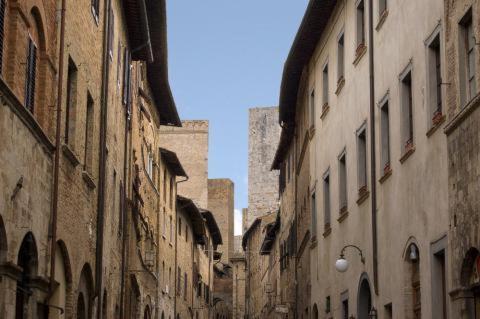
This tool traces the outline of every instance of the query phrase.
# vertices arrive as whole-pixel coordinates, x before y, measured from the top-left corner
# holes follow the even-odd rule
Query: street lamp
[[[359,251],[361,261],[364,265],[365,263],[365,258],[364,258],[362,250],[358,247],[354,245],[347,245],[341,250],[340,257],[335,263],[335,267],[337,271],[343,273],[347,271],[349,266],[349,264],[345,257],[345,250],[348,248],[353,248]]]

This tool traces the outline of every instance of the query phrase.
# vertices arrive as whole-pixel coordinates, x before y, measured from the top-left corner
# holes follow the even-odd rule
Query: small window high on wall
[[[401,105],[401,120],[402,150],[402,154],[405,154],[409,152],[413,149],[414,141],[414,134],[413,111],[413,103],[412,80],[412,72],[409,66],[401,77],[400,83]]]
[[[475,53],[476,41],[473,29],[472,12],[471,8],[465,15],[460,22],[459,29],[459,52],[460,68],[459,72],[460,76],[461,104],[463,106],[471,100],[476,94],[476,77],[475,79],[476,68]]]

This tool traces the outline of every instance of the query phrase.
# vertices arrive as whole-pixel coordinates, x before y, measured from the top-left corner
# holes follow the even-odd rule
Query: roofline
[[[282,127],[282,137],[274,161],[272,165],[272,169],[278,169],[278,165],[283,161],[286,147],[290,144],[292,139],[295,125],[296,107],[298,93],[304,68],[310,61],[316,49],[318,43],[327,25],[334,8],[338,0],[310,0],[307,8],[290,50],[284,66],[280,90],[279,105],[279,122]]]
[[[248,229],[247,229],[243,236],[242,241],[242,246],[244,251],[246,250],[246,246],[248,238],[255,227],[261,222],[262,218],[263,217],[258,217],[258,219],[257,217]]]
[[[208,210],[202,209],[201,208],[201,213],[204,218],[205,218],[206,222],[206,224],[212,237],[215,246],[222,245],[223,243],[222,235],[220,229],[212,212]]]
[[[176,153],[167,149],[160,147],[160,152],[162,156],[165,160],[166,164],[173,173],[177,176],[188,178],[188,176],[183,167]]]

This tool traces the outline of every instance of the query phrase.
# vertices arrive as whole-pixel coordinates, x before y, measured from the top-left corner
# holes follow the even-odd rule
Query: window
[[[363,193],[367,191],[367,150],[366,133],[366,129],[364,125],[357,134],[357,168],[358,180],[359,196],[363,195]]]
[[[441,58],[440,35],[438,32],[430,43],[429,42],[427,56],[428,61],[427,62],[428,72],[429,106],[431,122],[430,126],[437,124],[442,117],[442,87],[441,64]]]
[[[345,213],[347,210],[348,203],[347,200],[347,181],[346,160],[346,153],[344,150],[340,155],[338,160],[339,166],[339,198],[340,210],[340,214]]]
[[[345,66],[344,55],[344,34],[342,33],[339,37],[337,45],[337,73],[338,86],[344,79],[344,70]]]
[[[178,235],[181,236],[182,232],[182,221],[180,217],[178,221],[179,222],[178,227]]]
[[[97,22],[98,22],[99,14],[99,8],[100,0],[92,0],[91,4],[92,10],[92,12]]]
[[[174,192],[174,178],[172,175],[170,178],[170,208],[173,208]]]
[[[344,299],[346,300],[342,300],[342,319],[349,319],[348,314],[349,316],[349,304],[348,299]]]
[[[114,31],[114,14],[112,8],[109,12],[109,24],[108,29],[109,27],[108,42],[108,47],[109,55],[111,62],[113,59],[113,49]]]
[[[188,288],[187,273],[184,273],[184,300],[187,300]]]
[[[163,208],[163,236],[167,237],[166,236],[166,222],[167,224],[166,213],[165,208]]]
[[[119,193],[120,199],[119,197],[120,203],[118,212],[119,214],[119,235],[123,235],[124,219],[125,199],[125,197],[123,185],[122,181],[120,179]]]
[[[31,38],[29,38],[27,57],[26,66],[25,94],[25,107],[32,113],[34,112],[35,100],[36,71],[37,63],[37,48],[35,44]]]
[[[177,295],[180,296],[181,294],[181,269],[179,266],[177,269]]]
[[[413,104],[412,81],[412,75],[410,69],[403,77],[401,80],[401,103],[402,121],[403,153],[406,153],[412,149],[414,141],[413,137]]]
[[[147,145],[146,144],[145,149],[147,153],[147,156],[146,171],[149,178],[153,181],[153,171],[154,161],[152,151],[152,147]]]
[[[164,168],[163,177],[163,200],[165,207],[167,203],[166,199],[167,187],[167,172],[166,168]]]
[[[329,74],[328,67],[328,63],[324,66],[322,74],[323,83],[323,101],[322,99],[323,104],[323,108],[324,110],[327,105],[328,107],[329,101],[328,95],[329,87],[329,77],[328,72]]]
[[[128,48],[125,48],[124,55],[124,64],[123,62],[124,68],[123,87],[122,100],[123,104],[127,106],[128,111],[129,111],[130,105],[131,83],[131,57]]]
[[[379,16],[381,16],[387,11],[388,7],[388,5],[387,0],[380,0],[378,1],[379,9]]]
[[[356,11],[356,38],[357,50],[359,50],[359,48],[363,48],[365,45],[365,11],[364,0],[362,0],[357,2]]]
[[[2,70],[3,55],[4,39],[4,32],[5,18],[6,0],[0,0],[0,74]]]
[[[173,223],[172,216],[169,216],[169,222],[170,230],[170,234],[169,239],[171,244],[173,241]]]
[[[317,235],[317,218],[316,199],[316,195],[315,191],[314,191],[311,196],[311,209],[312,227],[312,240],[315,240]]]
[[[434,304],[439,308],[436,311],[435,318],[442,319],[447,318],[447,312],[446,305],[447,305],[446,266],[445,250],[443,249],[433,254],[433,268],[432,266],[433,274],[433,279],[432,283],[434,284],[433,295]]]
[[[330,174],[328,170],[324,175],[323,177],[323,181],[324,213],[324,227],[326,230],[331,228],[331,222],[330,201]]]
[[[65,144],[73,146],[75,138],[76,112],[77,90],[77,75],[78,71],[72,59],[69,59],[68,64],[67,90],[66,110],[65,131]]]
[[[331,297],[329,296],[327,296],[326,299],[325,311],[326,313],[330,313],[331,311]]]
[[[393,317],[393,308],[392,303],[390,303],[384,306],[385,310],[385,319],[392,319]]]
[[[84,170],[92,175],[93,148],[94,132],[94,102],[92,97],[88,91],[87,93],[86,117],[85,130],[85,146],[84,155],[85,153],[84,162]]]
[[[170,294],[170,292],[168,288],[170,285],[172,288],[172,270],[170,266],[169,268],[168,283],[167,288],[167,292],[166,290],[167,294],[171,295]]]
[[[389,172],[391,168],[390,159],[390,132],[389,109],[389,103],[387,99],[381,106],[381,116],[380,120],[381,130],[380,141],[381,145],[381,167],[383,170],[383,175]]]
[[[166,278],[165,265],[165,261],[162,261],[162,273],[163,277],[162,278],[164,283],[166,282]]]
[[[315,92],[316,91],[312,90],[310,96],[310,127],[313,128],[315,127]]]
[[[188,242],[189,238],[189,234],[188,225],[185,225],[185,241]]]
[[[475,43],[476,43],[473,30],[472,15],[472,9],[470,9],[460,22],[460,28],[459,32],[460,40],[460,69],[461,104],[464,105],[470,101],[475,96],[476,90],[475,67]]]

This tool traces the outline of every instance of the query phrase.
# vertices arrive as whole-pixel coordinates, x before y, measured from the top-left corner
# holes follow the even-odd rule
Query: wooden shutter
[[[25,106],[32,114],[34,110],[35,89],[36,71],[36,61],[37,49],[32,39],[29,39],[27,58],[26,78],[25,91]]]
[[[6,3],[6,0],[0,0],[0,73],[2,72],[3,58],[4,34],[5,16]]]

